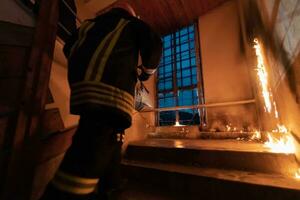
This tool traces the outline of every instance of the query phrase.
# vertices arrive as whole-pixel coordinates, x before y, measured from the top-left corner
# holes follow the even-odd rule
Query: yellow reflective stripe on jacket
[[[96,185],[90,188],[81,188],[83,187],[69,185],[55,180],[51,180],[53,181],[51,182],[53,186],[62,191],[69,192],[67,193],[80,194],[87,194],[91,193],[95,190],[96,186]]]
[[[74,89],[72,92],[72,96],[77,96],[78,94],[85,93],[89,93],[102,94],[106,96],[110,96],[114,98],[118,99],[125,102],[126,103],[132,106],[133,106],[133,99],[123,95],[114,91],[109,91],[102,88],[98,88],[87,86],[86,87],[82,87],[77,89]]]
[[[61,177],[61,178],[75,182],[81,183],[84,184],[98,184],[96,183],[100,180],[97,178],[88,178],[80,177],[66,173],[61,171],[57,171],[55,175],[56,176]]]
[[[89,87],[100,88],[109,92],[110,93],[116,93],[120,95],[120,96],[124,96],[125,98],[130,100],[130,102],[133,102],[134,100],[133,95],[125,91],[113,86],[102,82],[88,81],[83,81],[81,82],[75,83],[71,85],[71,88],[72,92],[78,90],[80,88]]]
[[[73,103],[82,99],[99,99],[107,101],[111,101],[108,103],[115,105],[119,105],[129,110],[133,107],[133,104],[128,103],[122,99],[117,98],[113,96],[103,94],[99,93],[91,92],[84,92],[82,93],[78,93],[74,95],[71,96],[71,103]]]
[[[71,96],[71,105],[76,105],[84,103],[93,103],[101,105],[108,106],[112,107],[117,108],[131,115],[133,110],[133,106],[119,99],[115,98],[112,96],[105,95],[96,93],[79,93],[81,94]]]
[[[90,62],[89,63],[85,76],[85,80],[89,80],[91,76],[97,60],[98,56],[103,49],[106,43],[110,41],[109,40],[112,36],[116,30],[117,30],[121,27],[125,20],[123,19],[121,19],[117,25],[116,28],[106,35],[104,39],[101,42],[94,53],[92,57]]]
[[[100,81],[102,77],[103,72],[108,59],[113,49],[116,44],[116,43],[119,38],[122,31],[128,23],[130,21],[125,21],[122,25],[116,32],[112,39],[112,40],[109,45],[105,52],[98,68],[95,80],[98,81]]]
[[[85,41],[87,32],[93,27],[95,23],[90,21],[85,21],[83,25],[81,25],[79,32],[79,36],[77,41],[75,42],[70,51],[69,57],[71,57],[71,56],[75,50],[76,49],[80,47],[83,43]]]
[[[100,179],[90,178],[86,178],[80,177],[65,173],[61,171],[58,171],[55,176],[53,180],[51,182],[53,186],[62,191],[63,191],[75,194],[88,194],[94,191],[96,187],[99,180]]]
[[[96,62],[99,56],[100,54],[101,56],[102,51],[105,51],[104,47],[111,42],[112,38],[114,38],[114,34],[118,33],[118,29],[119,30],[124,28],[124,23],[125,25],[129,22],[125,21],[127,20],[121,19],[117,25],[115,29],[105,36],[105,37],[101,42],[94,53],[90,62],[87,69],[84,80],[89,81],[87,80],[91,80],[91,77],[94,70],[97,66],[96,67]],[[102,63],[102,59],[101,57],[101,61]]]
[[[121,105],[116,103],[117,102],[111,102],[107,100],[99,99],[83,99],[73,102],[71,102],[71,105],[78,105],[87,103],[91,103],[107,106],[116,108],[123,111],[124,112],[131,116],[133,112],[133,109],[130,109]]]

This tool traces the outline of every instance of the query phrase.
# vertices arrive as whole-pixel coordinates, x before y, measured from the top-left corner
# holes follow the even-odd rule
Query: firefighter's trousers
[[[79,200],[92,199],[96,189],[97,188],[98,193],[108,193],[119,188],[121,179],[120,172],[121,150],[123,134],[119,134],[125,131],[114,128],[112,123],[103,119],[99,120],[88,116],[81,116],[78,128],[73,138],[72,146],[68,150],[59,168],[51,182],[49,183],[41,200]]]

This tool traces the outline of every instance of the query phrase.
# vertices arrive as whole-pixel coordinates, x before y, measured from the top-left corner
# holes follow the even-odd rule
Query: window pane
[[[187,59],[191,56],[190,55],[189,51],[184,51],[186,52],[181,52],[181,59],[184,60],[182,59]]]
[[[182,63],[182,68],[185,68],[190,66],[190,61],[188,60],[183,60]]]
[[[163,40],[166,41],[171,40],[171,35],[168,35],[164,37]]]
[[[169,48],[171,45],[171,41],[169,40],[165,40],[164,43],[164,48]]]
[[[165,90],[164,89],[164,84],[162,83],[158,83],[158,87],[159,91]]]
[[[187,33],[187,28],[184,28],[180,30],[180,35],[188,34]]]
[[[195,47],[194,41],[190,41],[189,43],[190,49],[194,49]]]
[[[191,75],[191,72],[189,68],[188,69],[184,69],[182,72],[183,77],[188,77],[188,79]]]
[[[180,110],[179,113],[179,123],[183,125],[191,125],[200,124],[200,119],[198,109],[187,109],[185,110]]]
[[[169,64],[165,66],[165,72],[171,72],[172,71],[172,67],[171,64]]]
[[[165,84],[165,88],[163,89],[171,89],[172,87],[172,82],[171,81],[167,81]]]
[[[180,70],[181,68],[181,64],[178,60],[178,62],[176,62],[176,66],[177,70]]]
[[[189,33],[189,36],[190,40],[194,40],[194,32],[190,32],[192,33]]]
[[[176,53],[180,53],[180,46],[176,46]]]
[[[169,64],[171,61],[171,56],[166,56],[164,62],[165,60],[165,64]]]
[[[198,68],[194,67],[192,69],[192,75],[197,75],[197,69]]]
[[[171,48],[167,48],[169,49],[164,50],[164,56],[170,56],[171,54]]]
[[[164,99],[159,99],[159,106],[160,108],[165,107],[164,103]]]
[[[196,76],[192,76],[192,84],[196,84],[197,82],[197,77]]]
[[[191,59],[191,66],[196,66],[196,58],[194,57],[192,58]]]
[[[181,43],[186,42],[187,42],[188,38],[188,35],[185,35],[181,37]]]
[[[162,126],[170,125],[174,125],[176,120],[176,112],[174,111],[162,111],[164,112],[159,112],[159,125]]]
[[[161,61],[159,66],[158,73],[157,91],[159,92],[157,101],[159,107],[171,107],[198,104],[198,93],[197,82],[198,77],[197,73],[194,38],[195,38],[194,25],[183,28],[174,33],[172,33],[163,37],[163,47],[164,47]],[[180,111],[166,111],[158,113],[159,121],[159,125],[175,125],[176,113],[179,115],[180,123],[185,124],[192,124],[197,122],[197,118],[199,122],[199,116],[198,109],[188,109]],[[182,89],[187,87],[193,87],[190,89]],[[177,92],[175,96],[173,94]]]
[[[190,86],[191,84],[191,80],[188,76],[188,78],[183,78],[183,86]]]
[[[181,45],[181,51],[185,51],[188,50],[188,43],[185,43]]]
[[[177,79],[177,87],[181,87],[182,86],[181,79]]]

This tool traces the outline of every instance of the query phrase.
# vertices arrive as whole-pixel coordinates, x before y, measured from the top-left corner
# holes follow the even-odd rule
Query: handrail
[[[62,23],[58,22],[58,24],[70,37],[72,34]]]
[[[236,101],[228,102],[214,103],[202,104],[187,106],[167,107],[169,108],[158,108],[143,110],[139,112],[151,112],[168,111],[179,110],[188,109],[203,108],[216,107],[229,106],[245,104],[249,104],[257,102],[254,100],[256,99],[250,99],[246,100]]]
[[[64,4],[69,10],[76,18],[77,22],[78,21],[81,25],[82,21],[73,10],[65,0],[62,0],[62,1]]]

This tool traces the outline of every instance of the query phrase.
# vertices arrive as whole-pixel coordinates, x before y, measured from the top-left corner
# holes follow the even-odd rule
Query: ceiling
[[[186,26],[198,19],[198,17],[204,14],[228,0],[117,0],[120,1],[125,1],[130,3],[142,20],[146,22],[162,35],[168,33],[175,31],[181,27]],[[78,11],[82,13],[83,8],[86,9],[86,14],[90,17],[102,12],[113,6],[116,0],[77,0]]]
[[[113,3],[117,1],[115,0],[75,0],[76,5],[77,9],[77,13],[78,17],[82,20],[90,18],[93,18],[99,10],[103,10],[102,9],[107,7]]]

